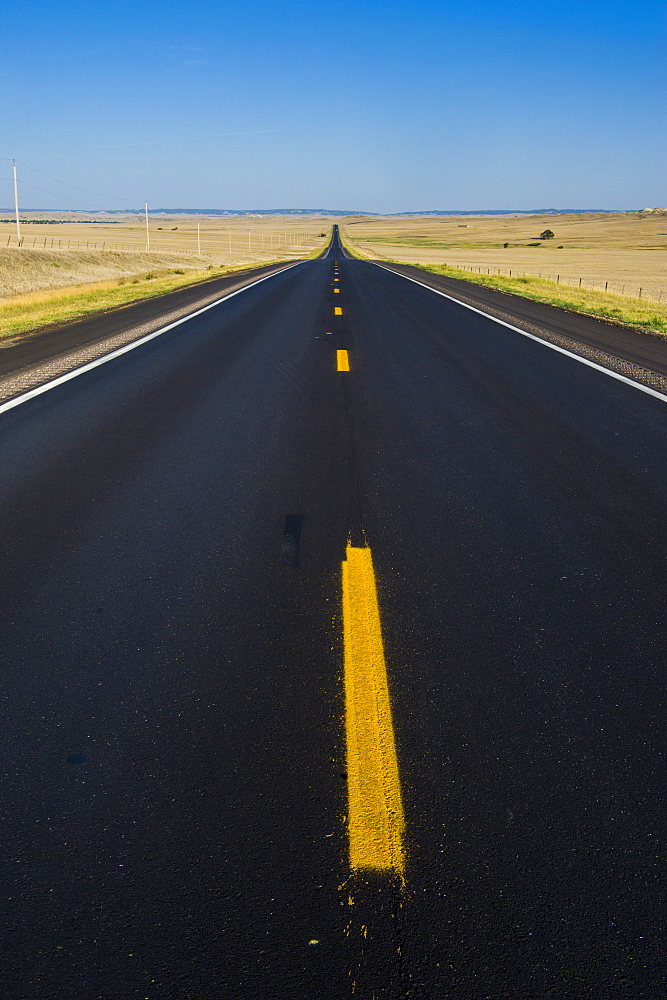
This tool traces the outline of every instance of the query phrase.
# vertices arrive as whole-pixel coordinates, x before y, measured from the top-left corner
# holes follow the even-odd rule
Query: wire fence
[[[534,278],[547,280],[559,285],[604,293],[621,298],[631,298],[658,304],[662,302],[663,290],[654,291],[631,280],[626,282],[605,278],[592,279],[586,276],[573,276],[562,273],[532,272],[520,268],[506,268],[474,266],[458,262],[454,263],[436,262],[441,266],[467,271],[474,274],[520,278]],[[375,250],[370,250],[377,259],[389,260]],[[656,282],[651,280],[651,284],[655,286]],[[401,261],[407,264],[411,261]]]
[[[15,233],[8,233],[5,247],[29,249],[51,249],[106,250],[124,252],[181,253],[189,256],[203,254],[233,255],[243,253],[263,253],[282,250],[313,249],[323,237],[321,233],[295,232],[264,232],[260,230],[239,230],[233,229],[198,232],[190,228],[176,237],[170,234],[176,230],[164,230],[159,226],[156,230],[151,230],[148,242],[145,231],[130,234],[121,242],[103,239],[80,239],[39,234],[25,234],[19,239]]]
[[[518,269],[489,268],[459,264],[444,265],[474,273],[512,277],[536,278],[581,289],[601,292],[626,298],[636,298],[654,302],[661,303],[663,291],[659,291],[657,296],[647,291],[645,287],[630,283],[615,282],[607,279],[592,279],[580,276],[573,277],[564,274],[541,272],[533,273]]]

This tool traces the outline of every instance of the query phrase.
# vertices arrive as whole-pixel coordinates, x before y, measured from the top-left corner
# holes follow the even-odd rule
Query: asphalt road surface
[[[656,1000],[665,995],[664,810],[665,526],[667,522],[666,403],[371,263],[346,258],[336,238],[327,256],[283,271],[129,352],[0,414],[2,705],[2,951],[0,993],[4,1000],[445,1000]],[[404,825],[389,813],[402,840],[388,868],[353,861],[347,642],[352,631],[343,622],[342,563],[371,549],[392,718],[378,726],[379,742],[394,741]],[[374,764],[357,732],[361,780],[372,780]]]

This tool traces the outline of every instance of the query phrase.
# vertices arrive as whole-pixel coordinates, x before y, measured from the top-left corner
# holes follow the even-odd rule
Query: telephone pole
[[[14,190],[15,212],[16,220],[17,238],[20,246],[21,241],[19,217],[18,195],[16,163],[13,159],[13,178]]]
[[[150,248],[149,232],[148,209],[148,205],[146,201],[145,206],[145,213],[146,235],[146,252],[148,252]]]
[[[201,256],[200,234],[200,224],[198,221],[197,226],[197,235],[198,251],[198,255]]]

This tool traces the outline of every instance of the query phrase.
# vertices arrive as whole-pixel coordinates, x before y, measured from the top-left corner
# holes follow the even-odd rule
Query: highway
[[[0,994],[4,1000],[652,1000],[665,995],[665,539],[667,520],[667,398],[600,371],[388,269],[346,256],[336,234],[327,255],[270,275],[119,356],[0,412],[0,626],[2,646],[2,952]]]

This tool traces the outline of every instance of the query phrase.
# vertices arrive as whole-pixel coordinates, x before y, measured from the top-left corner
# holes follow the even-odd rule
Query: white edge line
[[[228,299],[237,295],[260,283],[303,263],[298,261],[270,274],[258,279],[167,325],[126,345],[81,366],[75,368],[70,371],[5,402],[0,405],[0,414],[13,408],[70,380],[118,357],[142,345],[166,332],[215,307]]]
[[[400,272],[374,261],[368,261],[373,264],[429,290],[489,319],[509,329],[548,347],[575,360],[656,398],[667,404],[667,395],[624,376],[587,359],[577,354],[554,344],[468,304],[423,282],[405,275]]]

